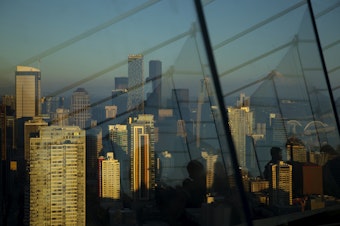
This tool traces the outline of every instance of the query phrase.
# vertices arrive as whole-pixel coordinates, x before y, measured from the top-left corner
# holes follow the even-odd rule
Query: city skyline
[[[286,221],[293,213],[302,212],[295,217],[305,219],[305,211],[311,213],[337,205],[340,194],[339,162],[340,158],[340,83],[338,53],[340,32],[335,21],[340,21],[340,4],[337,0],[276,2],[265,0],[230,3],[222,0],[184,1],[177,0],[105,1],[99,3],[62,0],[48,4],[41,0],[30,2],[20,0],[16,2],[6,1],[0,3],[0,42],[5,44],[0,46],[0,150],[2,158],[0,165],[0,224],[17,225],[41,224],[45,220],[62,224],[69,222],[79,225],[137,224],[204,225],[230,224],[237,225],[264,219]]]

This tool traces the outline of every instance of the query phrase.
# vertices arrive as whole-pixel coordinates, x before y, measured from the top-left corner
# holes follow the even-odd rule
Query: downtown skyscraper
[[[154,151],[155,144],[154,121],[153,115],[139,114],[138,117],[129,119],[129,149],[131,161],[131,190],[134,200],[149,200],[154,197],[155,183],[155,149]]]
[[[40,129],[39,137],[30,138],[30,158],[29,162],[30,178],[30,225],[85,225],[86,215],[86,207],[85,203],[86,197],[85,180],[86,182],[85,155],[85,131],[76,126],[61,127],[55,126],[47,126]]]
[[[162,105],[162,62],[158,60],[152,60],[150,61],[149,62],[149,76],[146,80],[146,84],[151,83],[151,92],[147,93],[147,99],[145,109],[145,113],[148,114],[152,114],[154,115],[156,120],[158,119],[158,110],[161,109]]]
[[[126,193],[126,194],[130,195],[130,156],[128,150],[128,134],[127,125],[116,124],[114,125],[109,125],[109,137],[111,144],[112,148],[113,146],[114,157],[119,161],[120,165],[120,175],[122,192]]]
[[[83,129],[84,128],[88,126],[91,118],[90,103],[90,98],[88,92],[83,88],[79,88],[73,92],[71,102],[71,112],[70,112],[72,124],[78,126]]]
[[[237,103],[237,107],[228,107],[228,111],[229,123],[232,135],[236,150],[239,164],[243,169],[247,167],[246,164],[246,136],[252,135],[253,125],[253,113],[250,109],[249,98],[246,98],[244,94],[240,94],[240,99]]]
[[[129,55],[128,58],[128,97],[127,110],[130,111],[135,111],[139,113],[144,113],[144,96],[143,65],[143,57],[140,53],[135,55]]]
[[[38,116],[41,112],[41,103],[40,105],[41,91],[40,84],[41,78],[41,74],[40,70],[32,67],[22,66],[17,66],[15,74],[15,83],[16,105],[16,118],[31,117]]]

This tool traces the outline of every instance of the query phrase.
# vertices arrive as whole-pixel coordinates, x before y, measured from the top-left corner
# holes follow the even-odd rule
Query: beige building
[[[63,127],[49,126],[47,127],[41,127],[39,137],[30,139],[30,158],[29,162],[30,178],[30,225],[86,225],[86,203],[85,170],[85,131],[75,126]]]
[[[43,127],[48,126],[48,122],[44,121],[42,117],[34,117],[33,119],[28,121],[24,123],[24,157],[27,162],[30,158],[30,138],[32,137],[36,137],[39,132],[40,128]]]
[[[288,205],[292,205],[292,192],[293,194],[292,187],[292,165],[285,163],[281,161],[277,164],[275,164],[271,165],[270,184],[270,202],[271,204],[287,206]]]
[[[106,159],[101,160],[100,168],[101,172],[100,174],[101,176],[101,186],[100,184],[101,191],[100,193],[102,198],[109,198],[115,200],[119,200],[120,198],[120,163],[115,159],[114,158],[113,152],[108,152],[107,155]]]

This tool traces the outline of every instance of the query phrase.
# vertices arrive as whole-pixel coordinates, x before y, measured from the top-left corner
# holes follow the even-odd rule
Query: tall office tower
[[[70,112],[69,114],[69,109],[61,108],[57,108],[55,112],[54,113],[50,113],[51,123],[51,125],[55,125],[63,127],[64,126],[69,126],[69,118]]]
[[[44,121],[42,117],[33,117],[33,119],[31,120],[26,121],[24,124],[24,157],[26,161],[29,161],[30,157],[30,138],[39,136],[39,132],[42,126],[43,127],[48,126],[48,123]]]
[[[136,55],[129,55],[128,58],[128,99],[127,110],[130,111],[135,111],[138,113],[144,113],[144,91],[143,70],[143,57],[140,53]]]
[[[87,92],[84,88],[79,88],[73,92],[71,102],[71,111],[70,113],[71,117],[70,117],[73,124],[74,125],[78,126],[83,129],[84,128],[88,126],[89,126],[89,122],[91,118],[90,100],[89,96]]]
[[[128,152],[128,134],[127,125],[123,125],[118,124],[114,125],[109,125],[109,136],[113,149],[112,151],[114,152],[115,158],[119,161],[120,165],[121,187],[123,192],[129,195],[130,195],[130,160]]]
[[[228,111],[229,123],[231,131],[237,154],[239,164],[243,169],[246,168],[246,136],[252,135],[253,123],[253,113],[254,112],[250,111],[249,104],[245,104],[248,102],[240,102],[243,99],[242,94],[239,102],[238,102],[236,107],[228,107]]]
[[[269,142],[277,146],[281,146],[286,143],[287,138],[284,119],[282,117],[280,114],[270,113],[269,116],[269,127],[268,132]]]
[[[151,92],[147,94],[147,99],[146,103],[145,112],[148,114],[153,114],[157,120],[158,116],[158,109],[160,109],[162,105],[162,65],[161,61],[157,60],[152,60],[150,61],[149,62],[149,76],[146,80],[146,84],[151,83],[152,87],[152,88]]]
[[[285,206],[286,205],[292,205],[292,195],[293,191],[292,184],[292,165],[285,163],[281,161],[277,164],[272,164],[270,170],[271,170],[270,175],[269,181],[270,185],[270,204]]]
[[[124,90],[128,89],[128,77],[115,77],[115,90]]]
[[[94,180],[96,180],[97,176],[97,160],[101,151],[102,151],[103,147],[102,138],[103,140],[102,133],[102,129],[99,127],[94,127],[87,130],[86,131],[86,175],[87,181]]]
[[[149,200],[154,197],[155,181],[155,157],[154,148],[155,144],[154,139],[154,120],[153,115],[140,114],[135,118],[129,118],[129,149],[131,156],[131,191],[135,200]]]
[[[100,170],[99,174],[101,178],[99,178],[100,183],[99,186],[99,197],[104,198],[109,198],[115,200],[119,200],[120,198],[120,164],[118,160],[114,159],[114,155],[113,152],[108,152],[106,158],[101,157],[100,159],[99,157],[99,170]]]
[[[206,188],[208,193],[211,192],[213,192],[213,188],[215,171],[215,164],[217,160],[218,156],[218,155],[206,152],[207,151],[203,151],[201,154],[202,156],[206,161]]]
[[[28,117],[32,117],[40,115],[41,111],[41,102],[40,104],[41,93],[40,86],[41,74],[40,70],[32,67],[22,66],[17,66],[15,75],[16,103],[16,118]]]
[[[39,137],[30,139],[30,144],[31,148],[29,165],[30,173],[30,225],[85,225],[86,221],[86,207],[85,202],[86,198],[85,179],[85,147],[86,143],[85,138],[85,131],[76,126],[61,127],[55,126],[47,126],[40,129]]]

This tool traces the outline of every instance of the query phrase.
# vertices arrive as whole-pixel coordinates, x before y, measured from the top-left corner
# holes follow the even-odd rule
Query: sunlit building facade
[[[270,190],[270,203],[273,205],[278,205],[285,206],[292,205],[293,192],[292,181],[292,165],[285,163],[281,161],[277,164],[275,164],[271,165],[270,172],[269,184]]]
[[[148,200],[153,197],[153,193],[155,188],[155,164],[154,141],[154,122],[153,115],[143,115],[139,114],[138,117],[129,119],[129,149],[131,161],[131,190],[134,200]]]
[[[62,1],[34,1],[21,5],[14,1],[1,1],[1,40],[0,91],[1,95],[15,95],[16,103],[12,101],[0,112],[2,160],[0,170],[0,225],[21,225],[23,212],[27,210],[24,185],[31,166],[37,172],[36,164],[57,181],[46,163],[39,160],[26,167],[24,156],[24,122],[40,114],[39,98],[44,105],[40,108],[45,121],[56,125],[52,115],[57,107],[71,110],[60,114],[64,123],[64,113],[70,118],[69,125],[77,125],[80,129],[101,128],[103,146],[100,156],[112,151],[120,164],[121,202],[108,202],[95,196],[99,177],[86,182],[86,225],[110,224],[151,225],[281,225],[338,224],[339,218],[332,210],[339,211],[340,187],[340,64],[339,37],[340,5],[338,0],[242,1],[208,0],[183,1],[161,0],[123,2],[109,1],[94,4],[89,1],[70,1],[66,4]],[[32,190],[32,209],[38,204],[42,206],[65,186],[55,190],[37,189],[38,196]],[[198,167],[198,174],[207,176],[210,182],[213,175],[214,194],[207,196],[205,180],[186,167],[194,160],[202,163],[204,168]],[[203,149],[217,156],[214,175],[204,173],[210,166],[201,154]],[[291,135],[302,140],[305,148],[290,155],[287,140]],[[283,185],[290,185],[289,166],[277,164],[280,159],[287,162],[293,159],[293,205],[290,205],[290,190]],[[79,87],[91,97],[91,105],[83,98],[81,103],[72,102],[72,93]],[[275,172],[267,190],[263,171],[271,164],[276,164]],[[111,136],[108,125],[126,126],[121,135]],[[147,131],[153,126],[139,118],[140,114],[153,114],[154,132]],[[117,106],[116,117],[105,118],[105,106]],[[283,152],[274,157],[271,151],[274,146],[280,148]],[[331,154],[322,150],[326,143],[335,150]],[[84,200],[82,195],[65,196],[70,199]],[[77,145],[60,139],[58,145]],[[34,182],[39,184],[42,178],[33,174]],[[71,158],[59,157],[65,165]],[[48,213],[61,213],[56,210],[50,211],[49,207],[44,207]],[[48,153],[41,147],[39,157]],[[199,196],[193,209],[193,196]],[[42,76],[41,90],[39,95],[40,71]],[[60,146],[56,146],[51,152],[57,153]],[[299,174],[294,166],[302,166]],[[36,144],[30,152],[37,151]],[[68,127],[63,123],[59,127]]]
[[[246,162],[246,136],[252,135],[253,126],[254,120],[253,113],[250,109],[249,105],[249,101],[246,101],[245,97],[241,95],[236,107],[228,107],[229,124],[235,145],[237,155],[240,167],[245,168],[247,167]]]
[[[29,162],[30,186],[30,225],[85,225],[86,208],[85,169],[85,131],[76,126],[63,127],[49,126],[40,128],[39,137],[30,139],[30,158]]]
[[[106,156],[106,158],[102,158],[98,161],[100,161],[99,165],[99,169],[101,172],[99,174],[101,178],[99,180],[101,184],[100,185],[100,191],[99,193],[101,198],[106,198],[114,200],[119,200],[120,198],[121,185],[120,182],[120,164],[117,159],[114,158],[114,156],[113,152],[108,152]]]
[[[28,117],[32,117],[37,116],[41,113],[41,89],[40,85],[41,81],[41,73],[39,69],[31,67],[25,66],[17,66],[15,74],[15,85],[16,107],[16,118]]]
[[[29,120],[24,123],[24,157],[26,161],[29,161],[30,157],[30,138],[39,136],[39,132],[42,127],[48,126],[48,123],[45,121],[40,117],[35,117],[31,120]]]

